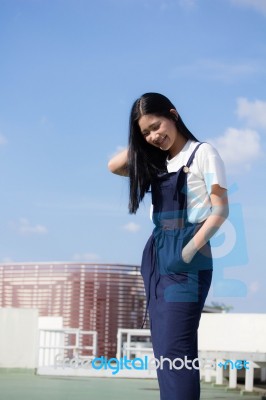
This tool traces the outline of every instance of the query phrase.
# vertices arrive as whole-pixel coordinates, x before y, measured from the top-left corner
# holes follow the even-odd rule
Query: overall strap
[[[196,152],[200,146],[200,145],[204,143],[205,142],[200,142],[196,147],[189,158],[187,162],[186,167],[188,167],[189,168],[192,163]]]
[[[183,215],[182,217],[186,222],[188,217],[187,214],[187,174],[189,170],[189,168],[193,161],[195,154],[199,147],[204,142],[200,142],[195,148],[189,158],[186,165],[183,168],[183,172],[185,173],[181,175],[181,179],[183,179],[181,191],[180,190],[179,194],[181,197],[183,205],[182,209],[183,211]],[[177,181],[173,199],[177,201],[177,196],[179,188],[178,187],[178,181]],[[179,181],[180,184],[180,177],[178,177]]]

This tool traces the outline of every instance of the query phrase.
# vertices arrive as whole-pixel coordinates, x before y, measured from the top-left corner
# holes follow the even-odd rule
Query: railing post
[[[261,369],[260,374],[261,376],[260,377],[262,382],[265,382],[266,380],[266,368],[264,367],[262,368]]]
[[[130,349],[131,339],[131,335],[128,331],[127,334],[127,342],[126,355],[127,359],[130,359]]]
[[[120,328],[119,327],[117,334],[117,349],[116,358],[119,359],[120,359],[122,352],[122,347],[121,349],[122,343],[122,332]]]
[[[210,383],[211,381],[211,370],[208,368],[207,367],[204,371],[205,377],[205,382]]]
[[[251,392],[253,391],[254,373],[254,364],[255,363],[251,362],[249,364],[249,369],[246,369],[245,374],[245,390]]]
[[[98,339],[97,332],[94,332],[93,335],[93,356],[96,357],[97,355],[97,341]]]
[[[223,383],[223,367],[220,367],[218,366],[220,363],[223,364],[224,360],[220,359],[217,359],[216,362],[216,384],[218,385],[222,385]]]
[[[234,389],[237,388],[237,370],[235,366],[235,360],[231,360],[233,361],[232,364],[230,362],[229,377],[229,387],[230,389]]]

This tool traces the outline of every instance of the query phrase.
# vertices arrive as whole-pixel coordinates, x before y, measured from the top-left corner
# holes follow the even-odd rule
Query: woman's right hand
[[[112,158],[108,163],[108,168],[112,173],[117,174],[123,176],[128,176],[128,171],[127,167],[128,161],[128,149],[126,149],[121,152],[120,152],[113,157]]]

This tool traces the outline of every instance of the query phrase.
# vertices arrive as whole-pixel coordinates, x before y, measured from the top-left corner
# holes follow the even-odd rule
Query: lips
[[[167,136],[165,136],[159,145],[160,149],[163,149],[163,146],[166,140]]]
[[[161,146],[165,140],[167,135],[165,135],[160,141],[156,141],[156,145]]]

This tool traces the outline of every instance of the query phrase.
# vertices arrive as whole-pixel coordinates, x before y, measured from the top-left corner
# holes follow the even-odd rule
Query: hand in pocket
[[[197,251],[196,250],[193,241],[193,239],[191,239],[187,245],[182,249],[182,260],[186,263],[190,263],[195,255]]]

